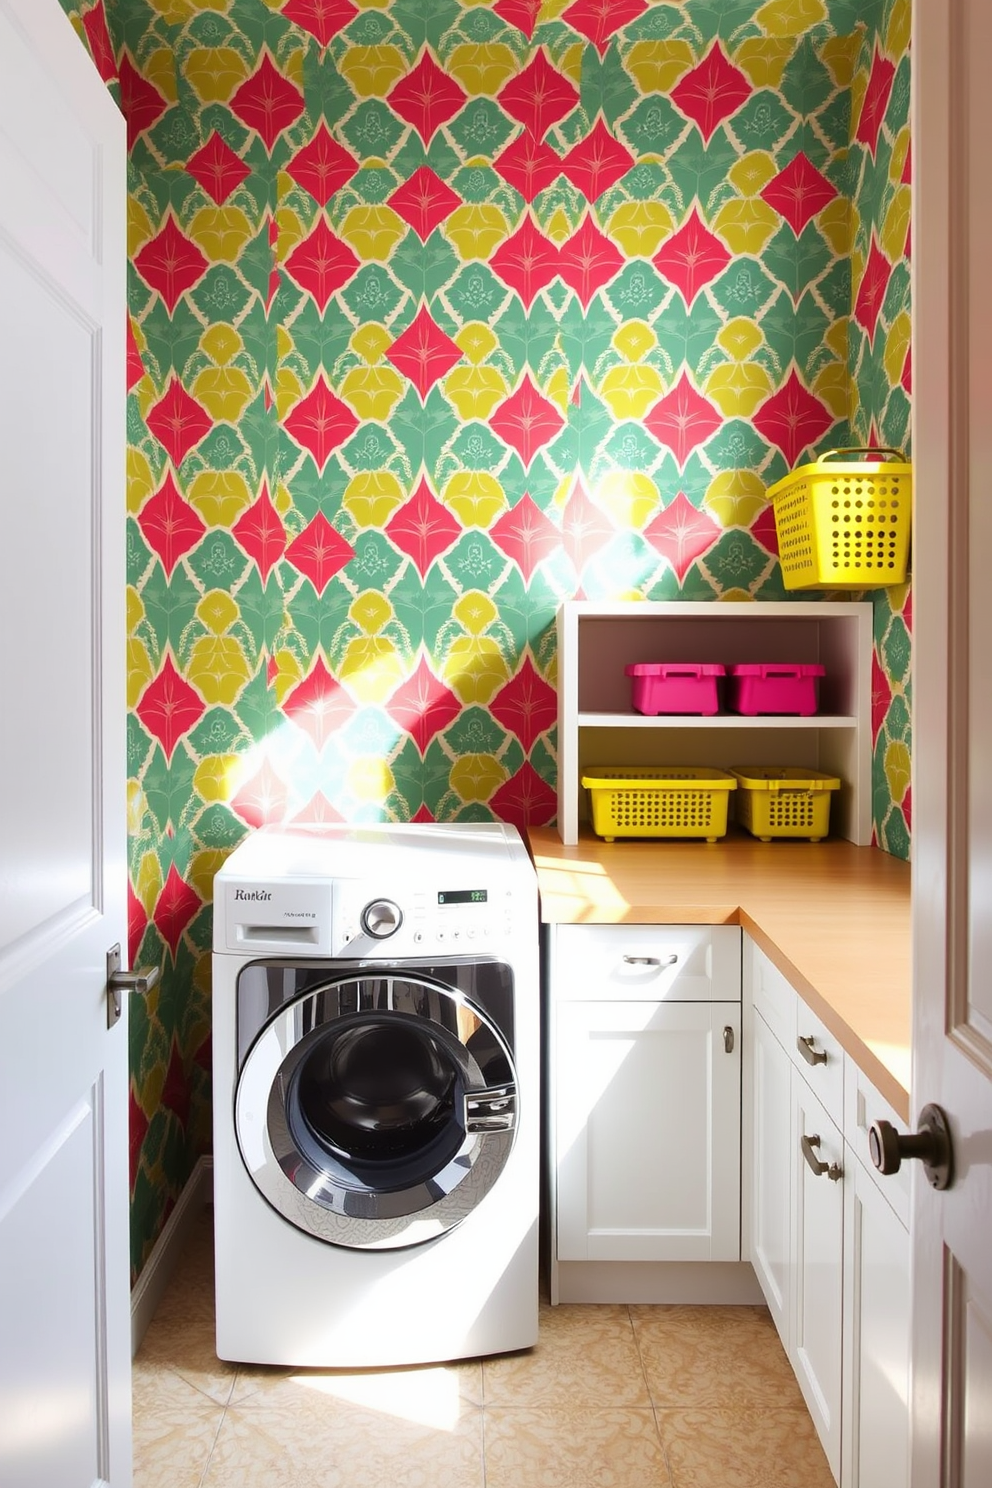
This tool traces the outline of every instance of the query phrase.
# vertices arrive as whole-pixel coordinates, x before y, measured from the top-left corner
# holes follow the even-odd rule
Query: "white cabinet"
[[[744,1245],[797,1377],[832,1470],[842,1488],[908,1488],[909,1251],[909,1173],[883,1179],[869,1163],[867,1133],[872,1122],[881,1117],[902,1125],[820,1020],[750,939],[744,941],[745,1014],[750,1043],[747,1084],[750,1106],[746,1155],[748,1228]]]
[[[740,1258],[740,1100],[741,1094],[740,931],[733,927],[549,926],[546,947],[548,960],[553,1262],[738,1262]]]
[[[845,1174],[843,1136],[796,1067],[792,1071],[792,1151],[794,1196],[792,1222],[793,1318],[790,1358],[835,1479],[840,1479],[841,1440],[844,1197]]]
[[[562,606],[557,617],[559,779],[558,826],[565,844],[577,843],[580,822],[587,816],[586,792],[581,788],[582,771],[592,765],[694,765],[723,768],[733,764],[803,766],[839,775],[844,785],[831,807],[831,830],[863,846],[871,841],[871,698],[872,606],[868,603],[803,601],[758,603],[652,602],[602,603],[571,600]],[[821,662],[827,670],[820,689],[820,712],[813,717],[645,716],[633,712],[626,664],[642,662]]]
[[[909,1488],[910,1249],[909,1245],[910,1173],[908,1164],[891,1177],[881,1177],[868,1160],[867,1131],[873,1121],[883,1118],[902,1128],[903,1124],[856,1068],[848,1064],[845,1129],[848,1179],[845,1224],[843,1459],[842,1482],[845,1488]]]
[[[788,1054],[770,1030],[763,1017],[755,1011],[751,1030],[751,1114],[752,1128],[750,1214],[750,1258],[786,1352],[790,1350],[792,1264],[791,1251],[792,1064]]]

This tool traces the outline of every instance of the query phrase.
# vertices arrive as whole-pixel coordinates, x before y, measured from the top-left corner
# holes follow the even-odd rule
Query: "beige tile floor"
[[[539,1344],[525,1353],[438,1367],[349,1372],[243,1367],[218,1362],[213,1349],[211,1210],[204,1211],[185,1256],[155,1315],[134,1365],[135,1488],[832,1488],[832,1477],[768,1313],[761,1307],[542,1306]]]

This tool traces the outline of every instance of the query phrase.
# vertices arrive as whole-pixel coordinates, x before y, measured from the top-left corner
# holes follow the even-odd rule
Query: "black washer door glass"
[[[430,1177],[454,1157],[464,1140],[464,1081],[462,1068],[439,1028],[415,1017],[395,1011],[361,1013],[340,1019],[316,1039],[294,1073],[287,1091],[287,1116],[291,1130],[306,1156],[367,1188],[394,1189]]]

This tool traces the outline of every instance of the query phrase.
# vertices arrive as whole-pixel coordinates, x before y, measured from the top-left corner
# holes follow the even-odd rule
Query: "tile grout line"
[[[668,1488],[676,1488],[674,1474],[668,1452],[662,1435],[658,1418],[658,1410],[647,1374],[636,1326],[635,1326],[630,1303],[625,1305],[632,1332],[636,1351],[649,1401],[657,1438],[668,1479]]]

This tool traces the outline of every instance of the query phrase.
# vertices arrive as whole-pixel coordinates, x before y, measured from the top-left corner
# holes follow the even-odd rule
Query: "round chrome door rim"
[[[514,1130],[466,1133],[459,1149],[436,1175],[407,1189],[381,1192],[336,1184],[301,1153],[289,1130],[285,1104],[287,1088],[293,1071],[317,1038],[333,1024],[325,1021],[301,1037],[298,1033],[301,1009],[327,988],[315,988],[280,1010],[259,1034],[244,1063],[235,1098],[235,1120],[238,1143],[247,1171],[261,1194],[286,1221],[328,1243],[355,1249],[393,1249],[419,1244],[444,1234],[467,1217],[496,1183],[511,1153]],[[497,1039],[512,1071],[512,1062],[501,1033],[478,1007],[458,993],[401,973],[395,981],[423,986],[482,1021]],[[468,1094],[476,1094],[484,1087],[481,1069],[464,1045],[458,1045]]]

